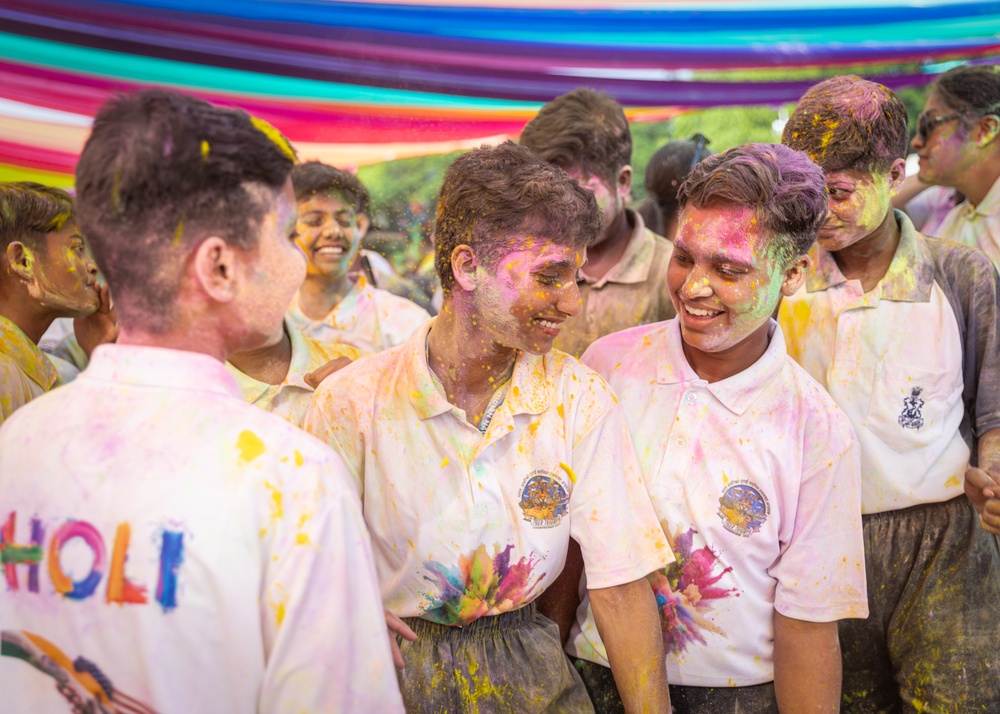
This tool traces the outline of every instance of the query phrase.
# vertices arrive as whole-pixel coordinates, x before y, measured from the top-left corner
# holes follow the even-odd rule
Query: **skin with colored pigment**
[[[616,185],[612,186],[599,176],[594,175],[579,167],[571,167],[566,170],[580,185],[593,193],[603,216],[604,230],[598,241],[591,245],[587,274],[591,278],[600,279],[619,262],[627,247],[632,230],[628,222],[625,208],[631,200],[631,166],[624,166],[619,172]]]
[[[913,148],[917,150],[920,161],[918,178],[925,183],[955,186],[957,181],[961,183],[961,176],[972,168],[977,160],[974,143],[969,133],[961,124],[961,116],[938,124],[930,133],[926,140],[922,140],[918,134],[912,141]],[[922,113],[931,118],[955,113],[955,110],[944,101],[937,92],[931,91]]]
[[[62,230],[50,233],[46,236],[44,253],[36,253],[25,247],[24,277],[28,278],[27,291],[39,306],[57,315],[74,317],[88,315],[98,308],[99,298],[97,290],[97,269],[74,222],[69,222]]]
[[[776,307],[782,293],[791,294],[801,283],[807,260],[803,257],[786,269],[760,227],[752,209],[744,207],[701,209],[690,206],[681,211],[673,255],[668,268],[668,283],[681,325],[685,355],[694,370],[704,379],[715,381],[737,374],[753,364],[766,351],[769,318]]]

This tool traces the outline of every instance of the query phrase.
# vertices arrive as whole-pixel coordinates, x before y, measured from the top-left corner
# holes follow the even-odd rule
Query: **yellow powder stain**
[[[536,421],[528,425],[528,431],[530,436],[534,436],[537,431],[540,422]]]
[[[173,239],[173,247],[179,246],[184,232],[184,222],[182,218],[179,222],[175,230],[175,233]]]
[[[285,606],[284,602],[276,603],[275,610],[275,614],[277,625],[280,627],[282,624],[285,617]]]
[[[256,117],[251,117],[251,123],[266,136],[290,159],[294,162],[296,158],[294,150],[288,141],[276,128],[266,121]]]
[[[271,506],[271,514],[272,520],[280,519],[283,518],[283,495],[280,490],[279,490],[268,482],[266,480],[264,483],[270,494],[272,503]]]
[[[299,450],[294,450],[294,456],[295,466],[299,467],[303,466],[304,462],[304,458]]]
[[[259,537],[262,538],[266,535],[267,531],[267,527],[262,527],[264,528],[261,528],[259,533]]]
[[[443,468],[447,466],[450,462],[450,460],[448,457],[444,457],[442,460],[440,467]]]
[[[302,528],[307,521],[311,518],[312,514],[308,513],[304,513],[299,519],[297,526],[298,528]]]
[[[266,448],[262,440],[253,432],[249,430],[245,430],[240,433],[237,443],[237,447],[240,452],[240,458],[244,461],[248,462],[252,461],[265,452]]]
[[[512,389],[512,395],[516,397],[520,397],[520,391],[518,386],[517,385],[513,385],[511,389]]]
[[[559,465],[565,472],[572,483],[577,483],[577,478],[575,472],[571,466],[563,462],[560,462]]]
[[[413,541],[408,539],[407,542],[410,548],[414,550],[415,550],[415,546],[413,542],[411,542]]]
[[[723,484],[726,485],[730,482],[727,475],[723,470],[722,474]]]
[[[203,140],[200,146],[201,154],[203,158],[207,157],[210,152],[210,145],[207,140]]]
[[[952,487],[960,485],[961,482],[957,475],[954,475],[948,479],[945,483],[945,487]]]
[[[564,409],[563,405],[559,404],[561,405],[557,405],[557,413],[559,414],[560,418],[564,419],[565,417]]]
[[[300,532],[296,537],[296,541],[295,541],[297,545],[308,545],[311,543],[310,539],[308,535]]]

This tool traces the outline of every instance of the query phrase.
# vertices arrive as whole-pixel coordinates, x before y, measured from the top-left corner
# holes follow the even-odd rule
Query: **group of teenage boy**
[[[855,77],[836,77],[805,93],[776,144],[748,144],[694,161],[680,190],[674,239],[657,236],[631,208],[631,141],[624,111],[608,95],[581,88],[547,103],[515,142],[473,150],[455,159],[443,179],[435,224],[435,266],[444,296],[437,316],[369,284],[357,269],[359,237],[367,226],[367,193],[350,173],[298,158],[279,131],[248,114],[161,89],[112,98],[99,112],[77,166],[75,195],[26,183],[0,185],[0,689],[4,711],[143,712],[743,712],[1000,712],[1000,549],[1000,276],[987,255],[962,243],[924,236],[893,206],[910,140],[905,106],[888,88]],[[932,90],[913,145],[1000,158],[1000,75],[979,67],[951,70]],[[991,73],[998,94],[990,111],[968,111],[952,93],[971,73]],[[76,318],[65,361],[39,351],[40,338],[58,316]],[[927,177],[945,159],[927,152]]]

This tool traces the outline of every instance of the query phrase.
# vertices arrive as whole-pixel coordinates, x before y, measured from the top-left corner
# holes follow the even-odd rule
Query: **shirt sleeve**
[[[597,589],[630,583],[666,566],[674,559],[650,500],[634,450],[617,403],[613,403],[590,431],[580,438],[573,449],[573,466],[577,479],[570,503],[571,535],[580,545],[584,561],[588,589]]]
[[[304,430],[332,448],[342,459],[359,498],[364,499],[364,431],[355,419],[355,410],[351,408],[353,402],[344,394],[339,394],[336,385],[342,381],[339,374],[335,374],[323,381],[315,392],[306,413],[303,425]]]
[[[263,713],[308,712],[400,712],[404,711],[390,652],[385,621],[370,544],[359,503],[346,482],[346,476],[332,454],[329,459],[305,464],[282,483],[282,512],[266,551],[264,598],[268,606],[262,608],[266,663],[258,711]],[[273,491],[261,495],[273,500]]]
[[[17,366],[0,354],[0,425],[12,415],[15,410],[23,406],[33,398],[26,378]]]
[[[860,447],[845,415],[837,414],[837,418],[828,420],[826,426],[810,424],[805,437],[812,443],[820,446],[812,456],[803,460],[801,482],[798,489],[786,489],[794,498],[794,502],[781,504],[781,513],[794,513],[792,520],[783,524],[780,533],[781,553],[768,572],[776,581],[775,610],[788,617],[809,622],[830,622],[847,618],[866,618],[868,613],[861,505]],[[831,402],[830,409],[838,409]]]

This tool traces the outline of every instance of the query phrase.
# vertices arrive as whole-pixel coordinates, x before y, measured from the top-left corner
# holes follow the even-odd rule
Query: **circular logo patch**
[[[740,480],[730,484],[725,490],[719,500],[720,506],[718,513],[725,529],[739,536],[747,537],[759,531],[769,515],[769,503],[767,498],[759,487],[749,480]]]
[[[553,472],[542,470],[535,470],[529,474],[523,483],[519,505],[524,515],[524,519],[537,528],[550,528],[558,526],[568,509],[569,496],[566,489]]]

